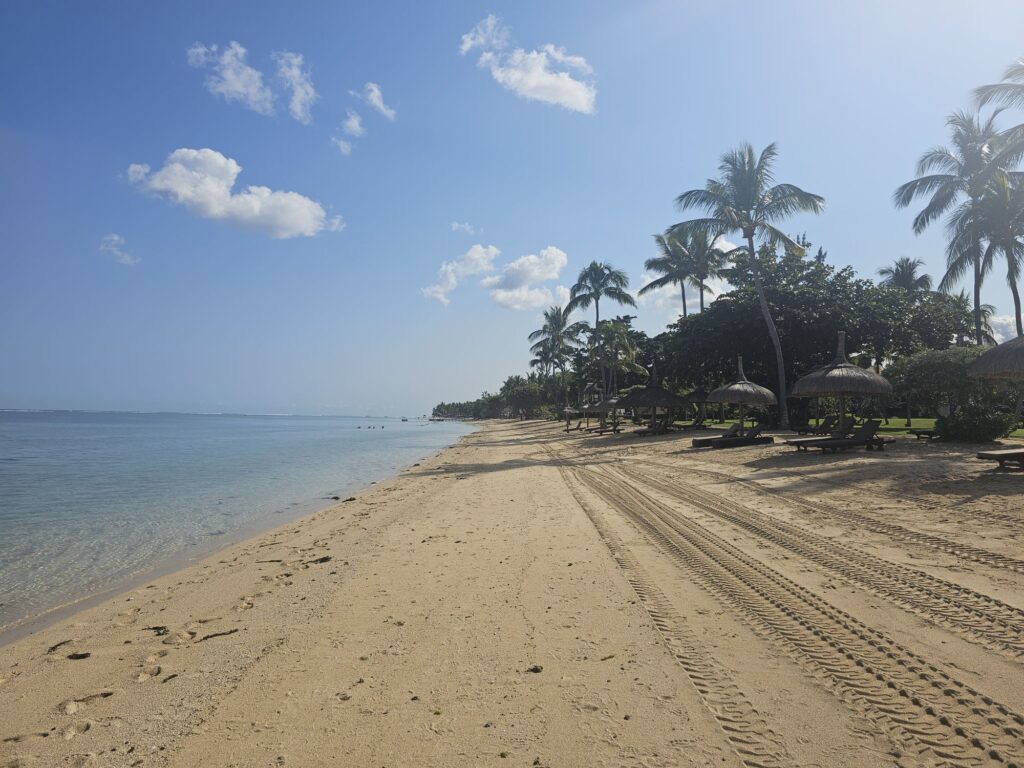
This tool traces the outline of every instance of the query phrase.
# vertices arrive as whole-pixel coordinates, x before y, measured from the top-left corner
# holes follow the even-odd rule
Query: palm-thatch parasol
[[[618,408],[645,409],[651,409],[652,416],[651,423],[653,427],[658,407],[666,410],[677,407],[688,407],[690,403],[684,398],[660,386],[655,366],[651,367],[648,383],[643,387],[634,388],[619,400]]]
[[[845,416],[847,395],[888,395],[892,393],[892,386],[884,377],[872,371],[848,362],[845,351],[845,332],[839,331],[836,356],[832,363],[819,367],[797,381],[792,388],[791,395],[798,397],[835,396],[840,397],[840,418]]]
[[[717,388],[707,395],[707,402],[739,404],[740,408],[740,429],[743,430],[744,410],[746,405],[773,405],[777,403],[777,398],[771,390],[751,382],[746,378],[742,364],[742,356],[737,356],[738,376],[737,380],[727,385]]]
[[[1024,337],[1019,337],[998,345],[981,354],[970,366],[969,373],[974,376],[1007,380],[1024,380]]]

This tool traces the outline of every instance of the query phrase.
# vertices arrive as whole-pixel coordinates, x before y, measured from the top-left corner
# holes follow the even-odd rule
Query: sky
[[[529,365],[527,336],[548,304],[562,301],[580,269],[594,259],[626,270],[634,290],[644,283],[643,261],[656,253],[651,235],[682,219],[673,199],[715,174],[720,154],[742,142],[779,144],[778,178],[826,197],[826,211],[784,223],[866,277],[901,255],[922,259],[937,279],[944,265],[942,227],[915,237],[911,211],[892,208],[892,191],[913,176],[917,156],[948,137],[944,119],[1024,52],[1024,4],[1008,0],[828,3],[795,0],[714,2],[577,0],[550,2],[198,3],[61,3],[12,0],[0,6],[0,269],[0,407],[416,416],[440,401],[471,399]],[[639,304],[636,327],[657,334],[680,312],[673,290]],[[992,278],[982,296],[1003,315],[1011,310],[1008,289]],[[1024,121],[1024,114],[1006,112],[1001,125]]]

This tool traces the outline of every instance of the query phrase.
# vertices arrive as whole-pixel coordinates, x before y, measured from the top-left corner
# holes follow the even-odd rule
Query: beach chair
[[[705,417],[699,415],[692,423],[679,425],[674,428],[681,431],[694,430],[703,430],[708,428],[705,422]]]
[[[881,424],[880,420],[868,420],[862,425],[849,437],[832,437],[809,440],[788,441],[799,450],[807,451],[810,447],[832,452],[843,451],[857,447],[863,447],[867,450],[884,450],[884,441],[880,438],[876,437],[876,433]]]
[[[671,414],[666,414],[657,421],[654,426],[634,431],[632,436],[641,437],[655,435],[662,435],[667,433],[672,422],[673,418]]]
[[[931,429],[914,429],[908,430],[909,433],[914,435],[917,440],[926,439],[930,442],[937,439],[941,438],[942,434],[938,429],[935,428]]]
[[[701,448],[710,447],[713,441],[717,439],[736,437],[740,436],[742,433],[739,423],[734,423],[727,431],[719,435],[707,436],[692,439],[692,447]]]
[[[768,426],[763,424],[758,424],[742,435],[724,436],[711,439],[710,447],[714,449],[719,449],[740,447],[756,445],[774,444],[774,438],[770,436],[762,436],[762,431]]]
[[[1008,464],[1016,464],[1019,468],[1024,469],[1024,448],[1007,449],[990,451],[982,451],[977,454],[977,459],[988,460],[993,460],[998,462],[998,469],[1006,469]]]
[[[822,436],[830,434],[837,418],[829,414],[818,426],[812,426],[806,423],[795,428],[795,430],[798,434],[809,435],[818,435]]]

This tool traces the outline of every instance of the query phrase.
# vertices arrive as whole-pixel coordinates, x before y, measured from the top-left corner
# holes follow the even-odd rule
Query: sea
[[[473,428],[463,423],[390,418],[57,411],[0,411],[0,642],[55,615],[122,588],[148,575],[185,563],[235,541],[308,514],[392,474],[455,443]]]

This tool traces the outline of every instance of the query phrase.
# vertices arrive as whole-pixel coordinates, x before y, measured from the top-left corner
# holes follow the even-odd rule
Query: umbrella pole
[[[745,407],[743,403],[739,403],[740,427],[740,434],[742,434],[744,430],[744,411]]]

